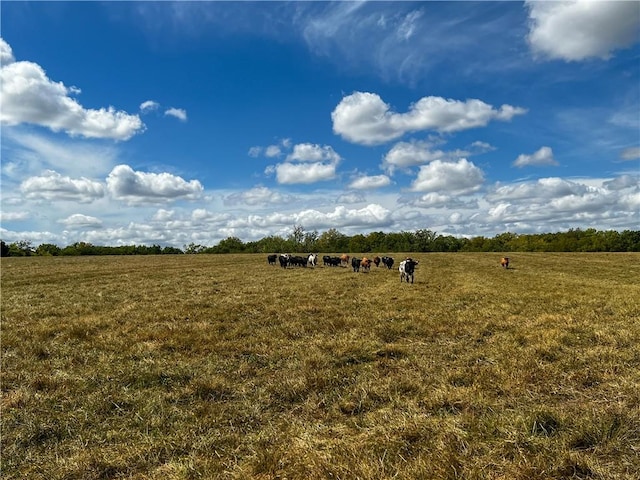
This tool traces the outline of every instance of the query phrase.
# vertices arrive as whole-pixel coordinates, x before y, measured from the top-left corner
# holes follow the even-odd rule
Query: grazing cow
[[[502,257],[500,263],[503,268],[508,269],[509,267],[509,257]]]
[[[349,262],[350,256],[346,254],[344,254],[340,256],[341,264],[339,265],[347,267]]]
[[[281,256],[280,254],[279,260],[280,266],[283,268],[287,268],[288,264],[289,264],[290,256],[289,254],[282,254]]]
[[[394,263],[394,259],[391,257],[383,256],[381,260],[384,265],[389,269],[391,269],[392,268]]]
[[[406,280],[407,283],[411,282],[413,285],[414,281],[414,274],[415,268],[418,263],[409,257],[405,260],[400,263],[399,267],[400,277],[400,281]]]
[[[315,267],[317,263],[317,254],[310,254],[307,258],[307,265],[312,266],[310,267]]]
[[[331,256],[325,255],[322,258],[323,262],[323,266],[331,266]]]
[[[375,256],[373,259],[373,263],[374,263],[376,267],[379,267],[380,261],[381,263],[381,258],[379,256]]]
[[[289,260],[289,264],[293,266],[306,267],[307,265],[307,257],[299,256],[291,256]]]
[[[275,265],[278,257],[277,253],[272,255],[268,255],[268,264],[271,265]]]
[[[361,261],[360,265],[363,271],[370,271],[370,267],[372,262],[372,260],[367,258],[368,257],[364,257]]]
[[[332,256],[330,257],[329,258],[329,265],[331,266],[335,266],[337,267],[341,265],[341,258],[336,256]]]
[[[361,264],[361,259],[354,257],[353,257],[351,261],[351,264],[354,272],[359,272]]]

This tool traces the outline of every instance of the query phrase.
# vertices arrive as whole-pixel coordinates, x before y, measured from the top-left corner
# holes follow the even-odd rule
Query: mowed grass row
[[[414,284],[400,283],[397,265],[405,255],[391,254],[397,261],[393,270],[373,267],[369,273],[353,273],[349,267],[283,268],[268,265],[266,255],[195,255],[127,257],[39,257],[2,259],[2,303],[1,466],[4,479],[278,479],[570,479],[639,479],[640,472],[640,256],[636,254],[512,253],[510,270],[499,267],[500,254],[411,254],[419,263]]]

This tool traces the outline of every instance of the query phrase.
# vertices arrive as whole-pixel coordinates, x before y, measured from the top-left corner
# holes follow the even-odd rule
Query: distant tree
[[[430,230],[426,229],[420,229],[415,232],[413,236],[412,247],[413,245],[412,251],[421,252],[428,252],[433,251],[433,243],[436,238],[436,233]]]
[[[299,253],[304,251],[304,243],[305,233],[304,229],[302,225],[294,225],[292,233],[288,237],[287,239],[291,247],[291,251],[294,251]]]
[[[188,245],[184,245],[184,253],[189,254],[194,254],[203,253],[206,247],[203,246],[192,242]]]
[[[304,252],[317,252],[318,250],[317,248],[318,244],[319,234],[317,230],[312,231],[314,232],[309,232],[305,233],[303,242],[304,246]]]
[[[244,245],[242,241],[237,237],[228,237],[220,242],[215,248],[215,253],[244,253]]]
[[[325,232],[324,232],[319,236],[317,244],[317,250],[323,252],[340,253],[348,250],[349,238],[345,235],[341,233],[335,228],[332,228]]]
[[[353,252],[366,253],[371,252],[371,248],[365,236],[361,234],[357,234],[349,238],[349,251]]]
[[[40,256],[56,256],[60,255],[61,248],[54,244],[45,243],[40,245],[36,248],[36,254]]]
[[[9,252],[8,256],[30,256],[34,254],[35,250],[32,245],[32,242],[27,240],[23,240],[9,244]]]
[[[165,246],[162,250],[161,254],[183,254],[184,252],[180,249],[175,247],[169,246]]]

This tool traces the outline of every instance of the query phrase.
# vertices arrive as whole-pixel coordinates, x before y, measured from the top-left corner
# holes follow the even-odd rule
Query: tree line
[[[502,233],[492,237],[477,236],[469,238],[440,235],[428,229],[420,229],[413,232],[406,231],[385,233],[381,231],[348,236],[333,228],[322,233],[316,231],[306,232],[302,226],[294,226],[293,232],[285,238],[280,236],[268,236],[257,241],[245,242],[236,237],[228,237],[212,247],[191,243],[181,248],[157,245],[99,246],[80,241],[64,247],[46,242],[35,247],[32,242],[25,240],[8,244],[1,240],[1,256],[68,256],[91,255],[144,255],[177,254],[271,253],[352,252],[366,253],[375,252],[605,252],[640,252],[640,231],[601,231],[594,229],[572,229],[564,232],[533,234]]]

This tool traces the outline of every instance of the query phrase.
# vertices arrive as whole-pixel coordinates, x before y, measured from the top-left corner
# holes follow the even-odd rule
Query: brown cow
[[[508,269],[509,267],[509,257],[502,257],[500,263],[503,268]]]
[[[375,256],[373,259],[373,263],[374,263],[376,267],[379,267],[380,261],[381,263],[381,258],[379,256]]]
[[[365,271],[370,271],[370,267],[372,262],[372,260],[367,258],[368,257],[365,257],[361,260],[360,265],[364,272]]]
[[[341,264],[341,266],[345,266],[345,267],[349,265],[349,262],[350,256],[346,254],[342,254],[340,258]]]

